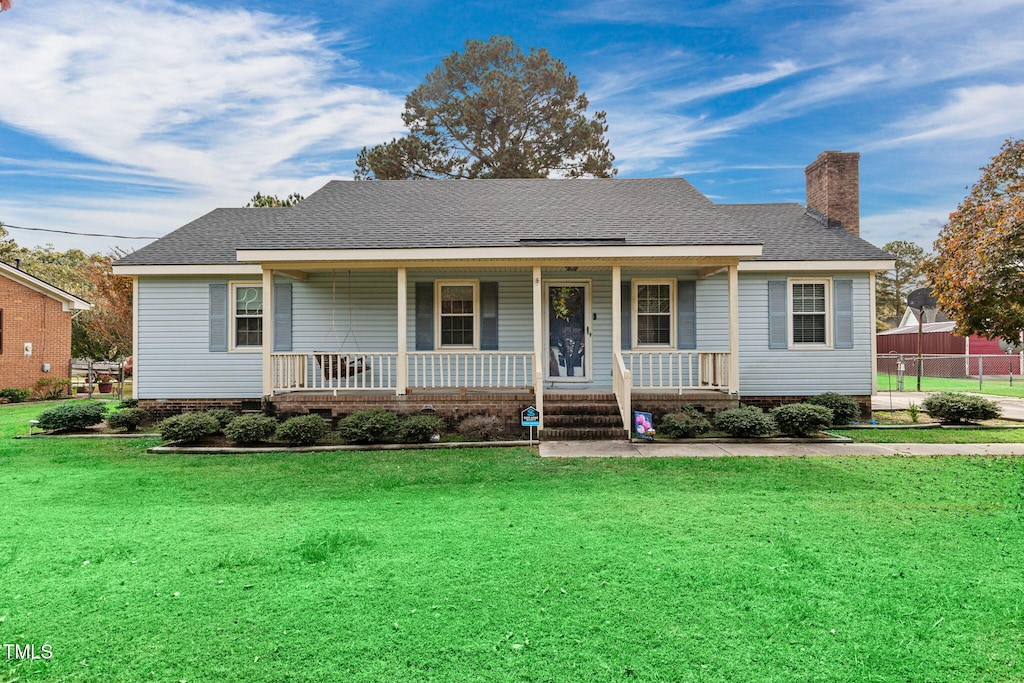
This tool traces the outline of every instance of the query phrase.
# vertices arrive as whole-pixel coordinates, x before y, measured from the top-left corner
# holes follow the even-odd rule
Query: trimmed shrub
[[[313,445],[327,437],[330,432],[330,424],[319,415],[311,414],[289,418],[279,425],[276,430],[276,439],[284,442],[291,446],[306,446]]]
[[[228,409],[211,409],[204,412],[208,415],[216,420],[218,424],[218,431],[222,431],[225,427],[238,417],[237,413]]]
[[[479,415],[477,416],[470,416],[462,420],[458,426],[458,430],[461,435],[482,441],[494,440],[503,435],[505,430],[503,421],[496,416]]]
[[[404,443],[423,443],[431,441],[431,437],[444,431],[445,427],[445,422],[442,418],[435,415],[414,415],[403,420],[399,428],[398,435],[399,440]]]
[[[106,419],[108,426],[113,429],[122,429],[127,432],[132,432],[136,431],[141,422],[149,416],[146,410],[135,407],[133,408],[127,408],[123,410],[109,414]]]
[[[806,403],[825,407],[832,411],[832,425],[847,425],[858,420],[861,413],[860,404],[851,397],[833,392],[827,392],[807,399]]]
[[[277,421],[273,418],[260,415],[243,415],[232,420],[223,430],[224,434],[230,441],[240,444],[254,444],[269,441],[274,435],[278,426]]]
[[[400,426],[400,420],[397,415],[381,409],[374,409],[354,413],[346,417],[339,422],[338,428],[341,438],[348,443],[366,444],[392,441]]]
[[[18,403],[26,400],[31,396],[31,392],[27,390],[16,388],[6,388],[1,390],[0,391],[0,402]]]
[[[85,402],[66,402],[44,410],[38,417],[39,422],[38,427],[44,430],[63,431],[84,429],[102,423],[107,406],[101,403]]]
[[[220,429],[219,424],[215,418],[205,413],[191,412],[170,417],[162,421],[158,426],[162,439],[166,441],[179,441],[187,443],[195,442],[217,433]]]
[[[1000,417],[1001,409],[993,402],[982,397],[952,392],[935,393],[923,401],[922,407],[934,418],[945,424],[958,424],[971,423]]]
[[[786,435],[806,437],[816,434],[833,423],[834,419],[832,411],[825,406],[806,403],[797,403],[776,407],[771,412],[771,416],[774,420],[780,432]]]
[[[120,401],[116,404],[115,408],[119,410],[131,408],[139,408],[139,399],[133,398],[128,398]]]
[[[659,422],[657,430],[657,434],[670,438],[694,438],[711,430],[711,424],[704,415],[694,408],[688,406],[679,412],[663,416]]]
[[[716,428],[733,437],[740,438],[763,437],[776,431],[776,425],[771,416],[766,414],[759,408],[755,406],[741,406],[743,407],[722,411],[716,415],[714,421]]]

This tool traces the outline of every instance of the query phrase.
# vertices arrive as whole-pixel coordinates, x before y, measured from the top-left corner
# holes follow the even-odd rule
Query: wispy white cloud
[[[21,4],[4,24],[5,68],[0,72],[1,118],[4,123],[127,174],[171,184],[186,182],[198,188],[245,189],[251,193],[276,176],[306,177],[299,154],[314,148],[319,152],[355,148],[382,140],[400,131],[401,98],[366,86],[338,82],[346,71],[355,76],[357,66],[324,47],[324,40],[306,27],[272,15],[242,10],[211,10],[162,0],[140,3],[115,2],[86,5],[60,0],[46,4]]]
[[[1014,136],[1024,131],[1024,120],[1020,117],[1024,109],[1024,85],[995,85],[959,88],[953,91],[951,100],[930,113],[916,113],[895,124],[895,128],[904,132],[900,135],[880,141],[867,149],[890,147],[939,140],[972,140]]]

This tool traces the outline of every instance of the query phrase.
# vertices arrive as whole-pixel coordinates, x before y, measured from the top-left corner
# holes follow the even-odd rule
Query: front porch
[[[613,396],[622,431],[630,429],[634,393],[738,397],[738,329],[737,258],[647,259],[612,264],[591,262],[578,265],[467,263],[457,269],[428,264],[387,268],[379,264],[262,264],[261,337],[275,343],[262,345],[263,395],[273,403],[338,414],[372,397],[392,396],[407,409],[423,397],[444,396],[524,396],[540,410],[543,428],[546,397],[560,393]],[[696,321],[699,306],[715,311],[699,327]],[[324,339],[316,343],[308,330],[322,330]],[[343,336],[336,319],[347,321]],[[339,269],[345,279],[339,288]]]

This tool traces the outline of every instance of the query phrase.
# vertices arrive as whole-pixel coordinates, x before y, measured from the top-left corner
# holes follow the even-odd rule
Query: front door
[[[586,382],[591,381],[590,343],[591,337],[590,283],[578,281],[554,281],[546,283],[547,304],[546,327],[546,336],[548,340],[547,380],[560,382],[571,381]]]

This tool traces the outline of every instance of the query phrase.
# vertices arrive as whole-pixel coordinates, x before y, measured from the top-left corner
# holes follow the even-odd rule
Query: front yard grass
[[[0,635],[5,643],[52,645],[52,660],[0,660],[0,679],[26,681],[329,681],[508,681],[531,680],[668,681],[755,681],[1024,680],[1024,524],[1024,460],[1009,458],[838,458],[542,460],[529,448],[218,456],[155,456],[143,452],[157,440],[10,439],[28,428],[23,406],[0,406]]]
[[[1024,443],[1024,428],[1006,428],[996,429],[980,427],[962,427],[954,429],[933,428],[880,429],[845,429],[831,428],[827,430],[829,434],[847,437],[858,443],[939,443],[960,444],[993,443]]]
[[[1011,386],[1009,379],[984,378],[980,388],[978,378],[945,378],[924,376],[921,382],[921,391],[930,392],[958,392],[977,393],[998,396],[1024,398],[1024,379],[1016,375]],[[878,376],[877,385],[879,392],[897,391],[898,380],[897,376],[879,372]],[[904,378],[904,391],[917,391],[917,376],[908,374]]]

